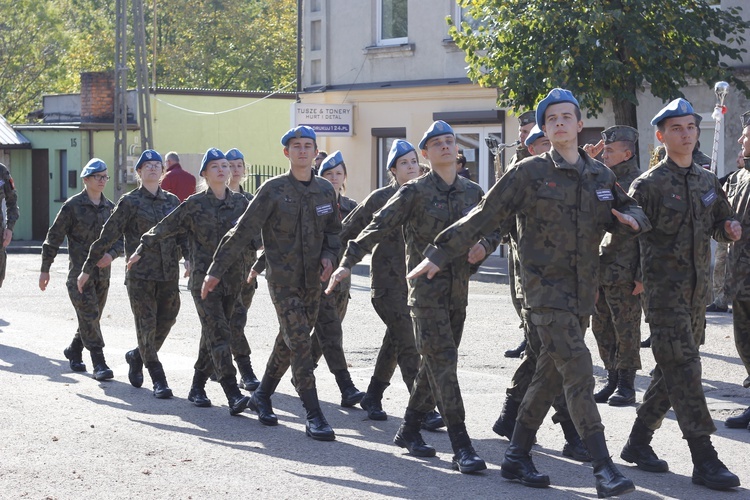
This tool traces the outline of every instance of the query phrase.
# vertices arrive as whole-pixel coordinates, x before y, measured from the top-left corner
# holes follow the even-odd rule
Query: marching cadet
[[[742,115],[743,134],[738,141],[741,146],[741,154],[743,162],[743,167],[729,177],[725,185],[728,197],[732,207],[743,225],[742,238],[731,246],[729,258],[731,271],[728,275],[730,295],[733,295],[732,309],[735,345],[748,376],[743,383],[744,388],[750,388],[750,268],[747,264],[750,253],[750,188],[750,110]],[[750,406],[742,414],[725,419],[725,425],[730,428],[742,428],[750,430]]]
[[[0,235],[2,235],[2,244],[0,247],[0,287],[2,286],[5,276],[7,261],[7,256],[5,248],[9,245],[12,239],[13,231],[15,224],[19,217],[19,212],[17,202],[17,195],[13,180],[8,170],[4,165],[0,163],[0,207],[4,199],[6,203],[6,216],[5,221],[2,217],[0,212]]]
[[[633,482],[619,472],[610,458],[599,413],[593,398],[593,364],[584,340],[584,333],[594,306],[598,267],[598,246],[605,231],[622,231],[635,235],[650,228],[648,220],[638,206],[617,184],[613,173],[577,147],[578,134],[584,127],[578,102],[569,90],[555,88],[536,107],[537,124],[544,130],[552,145],[551,152],[525,160],[504,175],[487,194],[478,208],[441,233],[426,253],[426,258],[406,277],[412,279],[439,279],[451,259],[463,254],[470,242],[516,215],[519,251],[528,318],[539,335],[542,345],[533,379],[520,407],[512,438],[503,460],[501,471],[504,478],[520,480],[525,486],[544,487],[549,486],[549,476],[538,473],[529,454],[537,431],[556,396],[563,390],[571,416],[592,458],[597,492],[600,497],[620,495],[634,490]]]
[[[66,286],[78,320],[78,328],[71,343],[64,351],[72,371],[82,372],[87,370],[82,358],[83,347],[89,350],[94,368],[92,374],[96,380],[103,381],[114,377],[112,370],[107,366],[103,352],[104,342],[100,326],[101,315],[106,304],[110,280],[111,262],[123,253],[122,237],[113,242],[91,270],[88,285],[80,293],[77,284],[77,278],[87,257],[90,246],[98,237],[102,228],[114,209],[114,204],[102,194],[109,178],[106,164],[98,158],[93,158],[86,164],[81,173],[84,184],[84,189],[64,202],[47,234],[42,250],[42,263],[38,286],[45,291],[51,277],[49,271],[64,239],[68,238],[69,270]]]
[[[435,448],[425,444],[419,431],[426,413],[433,409],[435,400],[446,424],[454,454],[451,466],[464,473],[486,470],[486,464],[475,452],[465,426],[465,412],[457,377],[458,348],[462,337],[468,299],[468,284],[473,265],[479,262],[497,246],[499,238],[488,237],[476,242],[467,253],[467,247],[449,263],[448,270],[435,280],[418,279],[409,283],[409,302],[418,351],[422,359],[402,424],[394,439],[395,444],[408,450],[412,455],[425,457],[436,456]],[[355,240],[350,241],[342,265],[332,276],[326,292],[330,293],[340,280],[350,275],[352,267],[395,229],[402,227],[406,244],[407,268],[411,268],[421,260],[425,247],[439,232],[476,205],[484,194],[480,186],[457,175],[455,165],[457,146],[454,131],[446,122],[438,120],[429,127],[419,144],[423,157],[430,162],[431,172],[403,185]]]
[[[739,240],[742,232],[716,176],[693,162],[693,150],[698,134],[695,113],[689,102],[680,98],[672,101],[657,113],[650,122],[657,127],[657,139],[665,145],[666,158],[632,183],[630,192],[654,225],[652,231],[640,237],[640,263],[643,276],[646,322],[650,325],[652,350],[656,364],[652,380],[644,396],[628,440],[621,453],[622,459],[650,472],[664,472],[668,470],[667,462],[658,458],[650,445],[654,431],[659,428],[669,409],[673,408],[683,436],[687,441],[694,466],[692,481],[712,489],[724,489],[740,486],[739,478],[730,472],[719,459],[709,437],[716,429],[707,406],[701,382],[701,363],[699,347],[705,328],[705,308],[709,285],[710,237],[725,242]]]
[[[530,110],[523,113],[518,117],[519,125],[518,134],[519,132],[519,145],[507,166],[505,171],[509,170],[522,160],[532,156],[526,144],[526,141],[529,135],[537,124],[536,114],[535,110]]]
[[[260,188],[235,227],[224,236],[204,280],[201,296],[206,297],[227,278],[227,271],[241,256],[248,244],[260,233],[263,238],[267,285],[279,319],[280,330],[259,387],[251,397],[250,408],[258,413],[260,422],[265,425],[278,425],[278,418],[273,412],[271,398],[288,366],[292,367],[292,381],[306,409],[306,434],[314,439],[328,441],[335,439],[335,434],[321,411],[315,384],[314,363],[311,353],[311,334],[318,314],[322,282],[328,279],[340,252],[339,234],[341,227],[336,194],[330,182],[312,174],[311,163],[317,152],[316,134],[311,127],[300,126],[288,131],[280,140],[290,164],[289,172],[266,181]]]
[[[126,271],[125,283],[135,321],[137,347],[124,355],[129,367],[128,377],[132,386],[141,387],[143,383],[143,365],[147,367],[153,383],[153,394],[156,398],[165,399],[172,397],[158,353],[176,320],[180,308],[179,285],[181,246],[185,245],[184,237],[181,243],[174,238],[161,240],[160,245],[143,250],[140,264]],[[141,236],[176,208],[180,203],[178,197],[158,187],[164,169],[161,156],[155,150],[144,150],[134,167],[140,184],[138,188],[122,196],[101,231],[99,238],[92,243],[77,282],[79,292],[83,293],[96,264],[115,242],[124,238],[125,252],[127,259],[134,253],[140,242]]]
[[[206,181],[206,189],[190,196],[181,204],[141,237],[140,244],[128,261],[129,271],[137,268],[150,252],[160,252],[165,240],[186,236],[190,261],[190,276],[188,284],[201,322],[200,348],[188,400],[198,407],[208,407],[212,405],[205,392],[205,384],[211,374],[216,372],[228,402],[230,415],[238,415],[248,406],[249,398],[242,395],[237,384],[236,373],[231,356],[229,323],[246,271],[242,258],[227,273],[221,287],[209,297],[201,297],[201,286],[214,252],[224,234],[234,226],[248,204],[247,199],[239,193],[232,193],[226,184],[230,175],[229,166],[224,154],[219,149],[209,148],[204,155],[199,173]]]
[[[638,241],[626,235],[607,233],[600,246],[599,292],[596,304],[596,311],[592,319],[592,328],[604,366],[608,373],[607,384],[594,395],[595,402],[615,406],[622,406],[635,403],[635,390],[634,383],[636,371],[641,369],[640,344],[641,304],[638,296],[643,288],[639,274],[640,255]],[[602,158],[605,165],[613,171],[622,189],[627,191],[634,180],[641,174],[635,156],[638,133],[636,129],[622,125],[617,125],[602,131],[603,149]]]

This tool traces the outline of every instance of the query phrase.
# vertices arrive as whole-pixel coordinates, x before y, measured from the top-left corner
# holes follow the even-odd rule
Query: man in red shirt
[[[177,153],[173,151],[166,154],[165,163],[168,169],[161,182],[162,189],[171,192],[179,198],[180,202],[184,201],[187,197],[195,193],[196,185],[196,178],[187,171],[183,170],[179,162],[179,157]]]

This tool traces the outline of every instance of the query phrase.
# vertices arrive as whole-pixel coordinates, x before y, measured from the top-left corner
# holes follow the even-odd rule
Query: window
[[[377,16],[377,45],[391,45],[408,43],[408,15],[407,0],[378,0],[377,5],[378,9]]]
[[[311,38],[310,51],[317,51],[321,50],[322,44],[322,24],[320,20],[311,22]]]
[[[68,178],[67,159],[67,150],[58,150],[59,170],[59,195],[58,199],[62,200],[66,200],[68,198],[67,193],[68,184],[69,180]]]
[[[454,15],[455,24],[460,28],[463,22],[468,23],[472,29],[477,29],[481,22],[473,18],[469,13],[471,7],[463,7],[459,5],[456,5],[456,9]]]

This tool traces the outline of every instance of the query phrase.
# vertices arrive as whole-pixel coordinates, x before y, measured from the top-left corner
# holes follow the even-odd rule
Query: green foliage
[[[689,80],[703,81],[713,86],[714,82],[724,79],[750,97],[750,90],[728,67],[726,60],[741,61],[744,51],[737,48],[750,24],[741,18],[737,9],[717,9],[700,0],[458,0],[461,5],[470,8],[470,16],[482,22],[476,30],[465,24],[451,27],[450,32],[458,47],[466,52],[470,78],[485,86],[498,87],[498,105],[520,109],[531,108],[553,87],[569,88],[593,116],[599,113],[606,98],[637,105],[636,93],[648,82],[653,95],[666,100],[681,96],[679,88],[687,85]]]

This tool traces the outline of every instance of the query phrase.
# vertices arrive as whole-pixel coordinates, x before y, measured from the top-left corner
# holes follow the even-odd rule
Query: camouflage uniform
[[[115,205],[102,194],[99,204],[94,204],[84,190],[64,202],[52,225],[49,229],[42,248],[42,259],[41,272],[48,273],[63,241],[67,237],[68,241],[69,269],[66,285],[70,299],[76,311],[78,322],[78,329],[74,337],[74,342],[81,341],[84,347],[90,351],[100,351],[105,346],[99,323],[107,298],[111,269],[110,265],[101,269],[95,266],[91,271],[89,280],[81,294],[77,289],[77,280],[88,254],[90,246],[98,237],[104,224],[110,216]],[[123,241],[120,237],[105,251],[115,259],[123,254]]]
[[[279,381],[291,363],[293,382],[298,393],[315,387],[314,364],[311,354],[311,332],[317,319],[321,289],[320,273],[321,259],[329,259],[335,266],[340,249],[339,232],[341,227],[335,193],[329,181],[314,176],[307,186],[294,178],[291,172],[275,177],[263,184],[235,227],[223,238],[207,274],[221,279],[232,263],[241,257],[249,242],[260,232],[264,246],[266,276],[272,301],[276,309],[281,329],[266,367],[266,375]]]
[[[681,168],[668,158],[634,181],[630,192],[652,222],[654,230],[640,238],[641,263],[644,287],[646,321],[650,324],[652,348],[657,365],[651,382],[637,411],[638,418],[652,431],[658,428],[672,406],[685,439],[707,436],[716,430],[707,406],[701,382],[701,363],[698,347],[705,328],[705,308],[709,285],[710,237],[725,242],[729,241],[724,230],[724,223],[732,218],[733,212],[716,176],[694,163],[688,168]]]
[[[223,235],[235,225],[249,203],[245,197],[226,188],[224,200],[217,199],[211,189],[192,195],[141,237],[141,244],[136,251],[140,256],[149,251],[156,251],[167,240],[183,236],[187,237],[190,262],[190,275],[188,285],[191,291],[202,326],[199,353],[194,369],[209,377],[215,370],[220,381],[232,379],[236,382],[236,373],[231,356],[229,323],[247,267],[243,258],[238,259],[233,266],[228,267],[226,275],[215,291],[205,299],[201,299],[201,287],[214,253]]]
[[[596,339],[602,361],[606,370],[641,370],[640,345],[641,306],[639,296],[632,294],[636,278],[640,282],[638,240],[622,234],[606,234],[600,247],[600,269],[599,292],[595,313],[592,319],[592,331]],[[611,168],[623,190],[628,190],[631,184],[640,174],[636,159],[633,157]],[[617,140],[609,139],[611,143]]]
[[[614,173],[579,149],[579,161],[571,166],[554,150],[521,162],[518,167],[506,173],[490,191],[476,210],[439,235],[426,256],[443,270],[450,259],[463,254],[468,243],[515,215],[517,219],[518,242],[525,301],[530,322],[537,331],[542,345],[533,379],[519,410],[518,421],[524,428],[537,431],[555,398],[564,390],[568,408],[579,433],[584,439],[604,430],[593,397],[594,380],[591,356],[585,344],[584,333],[594,309],[595,285],[598,281],[598,246],[605,230],[635,234],[630,228],[619,223],[610,212],[615,208],[634,217],[644,232],[650,227],[645,215],[617,184]]]
[[[408,303],[410,307],[418,352],[423,356],[407,409],[423,414],[433,410],[433,394],[445,422],[449,427],[464,424],[465,412],[457,377],[458,349],[462,336],[468,298],[468,283],[473,267],[467,261],[468,246],[464,246],[439,274],[429,281],[425,276],[409,282]],[[343,266],[350,269],[394,230],[402,226],[406,245],[406,262],[408,271],[414,269],[424,257],[423,251],[438,233],[467,213],[480,201],[484,191],[478,185],[459,176],[450,187],[435,171],[403,185],[355,240],[349,242]],[[500,241],[496,233],[480,241],[489,255]]]
[[[5,248],[2,245],[2,237],[5,229],[13,230],[16,222],[19,217],[19,212],[17,204],[17,195],[13,181],[10,173],[4,165],[0,163],[0,211],[4,200],[6,204],[6,219],[4,221],[0,212],[0,287],[4,280],[6,270],[7,256]]]
[[[139,353],[146,366],[158,361],[158,352],[175,322],[180,308],[179,287],[179,260],[182,254],[179,244],[185,245],[184,237],[180,243],[174,238],[161,240],[157,246],[144,248],[141,254],[141,260],[126,273],[125,283],[134,316]],[[122,196],[111,215],[103,227],[99,237],[91,246],[82,270],[90,275],[106,250],[115,242],[124,237],[125,254],[128,259],[136,251],[142,235],[175,209],[180,203],[176,196],[159,188],[155,196],[145,188],[141,187]]]

